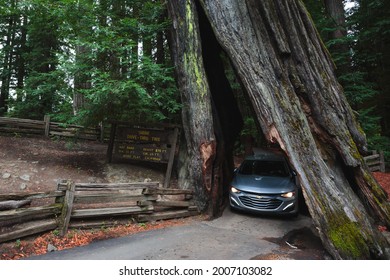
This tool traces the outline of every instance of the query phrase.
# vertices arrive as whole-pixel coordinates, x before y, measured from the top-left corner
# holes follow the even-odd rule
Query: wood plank
[[[26,128],[42,130],[43,132],[44,126],[43,121],[42,123],[38,123],[22,122],[14,122],[12,123],[0,123],[0,125],[2,125],[6,126],[10,128]]]
[[[24,129],[16,128],[0,127],[0,131],[4,132],[9,133],[32,134],[42,134],[42,136],[44,132],[42,128],[42,130],[32,129]]]
[[[69,223],[69,228],[84,229],[89,229],[107,227],[112,227],[120,225],[126,225],[134,223],[134,221],[130,218],[132,217],[125,217],[117,216],[113,219],[92,219],[82,220],[77,219],[71,220],[70,225]]]
[[[66,234],[70,220],[73,208],[74,198],[75,188],[75,184],[73,183],[68,186],[68,190],[66,192],[62,210],[60,222],[60,236],[64,236]]]
[[[77,183],[76,186],[76,191],[86,190],[90,191],[94,191],[112,189],[120,190],[121,189],[125,190],[134,189],[155,188],[159,186],[159,182],[136,182],[132,183],[108,183],[104,184],[90,183]]]
[[[99,184],[89,184],[77,183],[76,186],[76,191],[109,191],[132,190],[150,188],[157,188],[158,186],[158,182],[150,182],[144,183],[140,182],[138,183],[121,183]],[[66,182],[61,182],[57,184],[57,189],[62,191],[66,190],[67,187]]]
[[[369,169],[371,172],[380,171],[380,166],[372,166],[374,167],[369,167]]]
[[[7,123],[9,124],[4,123],[1,125],[4,125],[10,128],[21,128],[34,129],[43,131],[44,127],[45,126],[41,123],[38,124],[34,123],[24,123],[21,122],[17,123]]]
[[[194,205],[190,205],[188,208],[189,211],[197,211],[195,212],[199,213],[199,211],[198,207]]]
[[[98,138],[98,134],[94,135],[87,135],[79,134],[76,132],[56,132],[51,130],[50,133],[50,135],[64,137],[69,137],[81,139],[88,140],[97,140]]]
[[[171,207],[182,207],[186,208],[194,204],[192,203],[194,202],[186,201],[156,201],[155,203],[154,201],[154,206]]]
[[[386,171],[385,164],[384,152],[382,151],[381,150],[379,154],[380,156],[380,172],[384,172],[383,173]]]
[[[38,216],[43,216],[52,214],[55,215],[61,213],[62,205],[60,204],[53,204],[55,205],[44,206],[25,208],[16,209],[3,211],[0,212],[0,222],[8,221],[12,221],[13,220],[17,221],[20,219],[26,218],[31,219]]]
[[[81,129],[85,127],[84,126],[72,124],[67,124],[55,122],[51,122],[51,126],[55,127],[59,127],[63,128],[68,127],[77,128]]]
[[[117,128],[117,124],[115,123],[111,123],[110,135],[109,140],[107,151],[107,159],[108,163],[111,163],[113,158],[113,152],[115,140],[116,132]]]
[[[43,220],[31,222],[24,223],[16,226],[13,228],[11,232],[5,232],[0,234],[0,243],[9,241],[24,237],[35,234],[48,231],[55,229],[58,225],[56,220],[54,219],[51,219],[47,220]]]
[[[75,137],[75,134],[74,133],[66,132],[58,132],[51,130],[50,133],[50,135],[55,136],[70,137]]]
[[[176,126],[174,129],[173,136],[173,140],[171,144],[170,154],[169,155],[169,159],[166,172],[164,183],[164,188],[168,188],[170,184],[170,182],[172,171],[175,153],[176,152],[176,148],[179,132],[179,130]]]
[[[148,212],[152,212],[154,208],[151,206],[140,207],[138,206],[130,206],[132,207],[127,207],[107,208],[87,209],[83,209],[73,210],[71,218],[84,218],[91,217],[106,216],[125,215],[136,214]]]
[[[145,206],[154,205],[154,201],[138,201],[137,204],[139,206]]]
[[[0,117],[0,124],[35,124],[42,125],[43,127],[44,122],[39,120],[23,119],[16,118]]]
[[[174,195],[189,194],[193,194],[193,190],[172,189],[157,188],[155,189],[146,189],[144,192],[144,194],[151,194],[168,195]]]
[[[43,198],[60,197],[65,195],[65,191],[53,191],[51,192],[41,192],[21,193],[16,193],[0,194],[0,201],[13,200],[24,200],[39,199]]]
[[[77,194],[76,193],[74,202],[77,203],[92,203],[113,202],[119,202],[144,201],[157,200],[157,195],[134,195],[117,193],[113,193],[109,194],[104,193],[102,194]]]
[[[45,115],[44,118],[44,122],[45,136],[48,137],[49,137],[50,127],[50,115]]]
[[[20,208],[27,205],[30,205],[32,201],[30,200],[8,200],[4,201],[1,201],[0,204],[0,210],[7,210]]]
[[[178,210],[180,211],[172,211],[166,212],[156,213],[149,215],[138,215],[136,219],[137,219],[138,222],[147,222],[160,220],[173,219],[194,216],[198,215],[198,212],[194,211],[182,210]]]
[[[382,163],[379,161],[373,161],[371,162],[367,162],[365,163],[369,166],[379,165]]]
[[[366,161],[369,161],[375,159],[379,159],[380,157],[380,155],[379,154],[375,154],[373,155],[372,155],[364,157],[365,162]]]

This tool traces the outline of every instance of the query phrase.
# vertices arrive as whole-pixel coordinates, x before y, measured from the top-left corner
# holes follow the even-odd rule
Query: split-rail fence
[[[121,224],[139,223],[151,221],[186,217],[198,215],[198,210],[192,201],[193,191],[177,189],[160,188],[158,183],[151,182],[141,183],[90,184],[79,183],[75,184],[71,182],[63,181],[58,183],[55,191],[45,192],[23,193],[0,194],[0,243],[56,229],[61,236],[65,236],[69,228],[87,228],[106,227]]]
[[[102,142],[108,140],[109,136],[109,129],[104,129],[104,126],[102,124],[98,126],[94,127],[86,127],[78,125],[70,124],[65,124],[51,121],[49,116],[45,116],[43,120],[36,120],[4,117],[0,117],[0,132],[6,133],[23,134],[40,135],[44,135],[47,137],[68,137],[81,139],[86,140],[98,140]]]

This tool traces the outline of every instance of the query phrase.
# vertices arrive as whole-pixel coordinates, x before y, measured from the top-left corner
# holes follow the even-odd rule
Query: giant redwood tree
[[[232,147],[242,123],[234,96],[226,78],[221,57],[228,57],[251,105],[256,119],[267,141],[279,145],[284,151],[299,177],[306,203],[324,245],[335,259],[389,259],[389,244],[375,226],[376,221],[390,227],[390,207],[385,193],[373,178],[365,165],[361,155],[366,154],[366,140],[335,77],[333,63],[318,35],[301,0],[170,0],[167,5],[172,23],[171,47],[183,104],[184,142],[179,173],[181,185],[186,188],[192,187],[196,190],[199,206],[204,210],[216,214],[221,205],[222,197],[232,169]]]

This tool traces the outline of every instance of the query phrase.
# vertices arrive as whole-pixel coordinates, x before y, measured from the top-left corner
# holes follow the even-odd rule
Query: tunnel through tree
[[[249,0],[185,1],[176,0],[168,2],[169,13],[172,20],[172,50],[183,106],[184,141],[181,149],[179,179],[183,188],[195,188],[199,207],[213,214],[219,213],[222,204],[223,190],[231,171],[231,145],[239,131],[241,120],[237,104],[226,80],[219,58],[223,52],[228,57],[251,105],[254,115],[268,143],[278,144],[284,151],[299,176],[308,208],[324,245],[336,259],[389,258],[387,241],[376,229],[372,218],[389,227],[390,209],[386,195],[368,171],[361,156],[366,152],[366,141],[335,77],[332,61],[321,41],[306,10],[301,1],[261,1]]]

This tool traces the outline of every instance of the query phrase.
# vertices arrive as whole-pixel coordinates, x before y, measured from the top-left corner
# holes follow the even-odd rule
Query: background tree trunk
[[[342,38],[347,35],[347,32],[345,26],[345,14],[343,2],[342,0],[325,0],[325,7],[327,12],[332,19],[334,23],[335,30],[332,33],[332,38],[336,39],[341,38]]]
[[[4,46],[6,46],[1,49],[4,53],[2,64],[2,70],[0,76],[1,85],[0,90],[0,116],[3,116],[8,110],[8,101],[10,93],[12,70],[14,58],[14,46],[16,26],[16,15],[9,15],[8,22],[7,30],[5,36],[6,38]],[[16,3],[13,0],[10,5],[14,8]]]
[[[299,175],[307,205],[325,247],[337,259],[356,259],[389,258],[388,243],[376,228],[357,195],[362,195],[367,203],[367,209],[383,224],[390,226],[390,209],[386,195],[368,171],[360,154],[366,152],[366,141],[335,77],[332,63],[327,51],[322,44],[302,2],[297,0],[264,1],[248,0],[201,0],[201,4],[218,41],[231,60],[252,104],[257,119],[268,142],[278,143],[285,152]],[[224,142],[216,141],[213,128],[217,122],[209,105],[213,100],[206,79],[201,47],[197,12],[194,1],[172,0],[169,4],[170,15],[173,21],[174,59],[184,106],[183,120],[188,159],[185,163],[187,174],[180,174],[186,187],[195,187],[198,193],[207,193],[218,188],[212,177],[220,173],[213,168],[213,161],[219,157],[217,153]],[[204,195],[199,197],[200,201],[214,200],[215,196]],[[218,182],[222,184],[223,180],[219,178]]]

